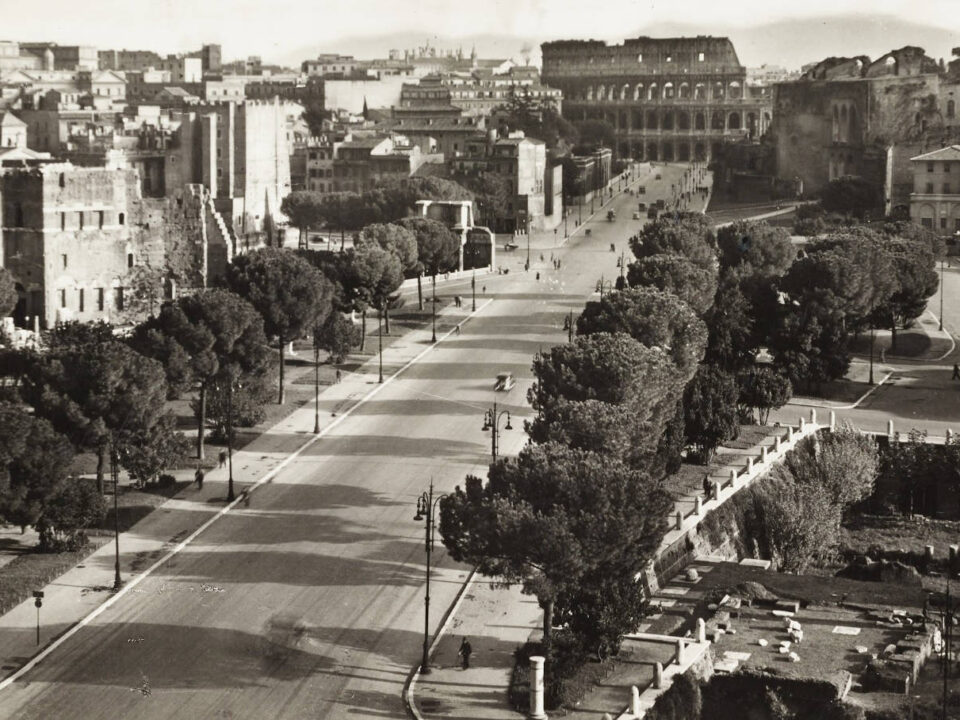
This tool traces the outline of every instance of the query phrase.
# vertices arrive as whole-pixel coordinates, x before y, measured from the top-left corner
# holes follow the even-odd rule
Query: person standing
[[[469,640],[465,637],[463,637],[458,653],[458,657],[460,657],[463,671],[469,668],[469,660],[472,653],[472,648]]]
[[[219,468],[223,468],[226,464],[228,457],[228,452],[224,449],[219,452],[218,458],[219,464]]]
[[[960,380],[960,364],[955,363],[953,367],[953,371],[952,380]]]
[[[340,369],[338,368],[336,371],[335,380],[336,378],[336,383],[340,383],[342,378],[342,374]]]
[[[204,478],[204,473],[202,469],[198,465],[195,475],[195,481],[197,485],[199,490],[202,490]]]

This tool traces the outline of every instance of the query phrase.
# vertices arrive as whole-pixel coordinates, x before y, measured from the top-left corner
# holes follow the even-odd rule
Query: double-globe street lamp
[[[414,521],[419,522],[425,520],[426,579],[424,628],[420,674],[428,674],[432,671],[429,666],[429,621],[430,597],[431,562],[435,533],[435,512],[437,504],[447,494],[441,494],[434,498],[433,482],[431,477],[429,490],[422,493],[417,499],[417,508]]]
[[[485,412],[484,418],[483,431],[491,430],[491,449],[493,461],[496,461],[499,449],[500,420],[506,416],[505,430],[512,430],[510,412],[506,410],[498,411],[496,399],[494,399],[493,407]]]
[[[217,389],[226,388],[227,394],[226,432],[228,475],[228,487],[227,502],[231,502],[235,501],[234,482],[232,467],[233,425],[233,392],[242,388],[242,384],[235,378],[231,375],[224,382],[216,384]],[[315,418],[317,429],[318,427],[318,418]]]

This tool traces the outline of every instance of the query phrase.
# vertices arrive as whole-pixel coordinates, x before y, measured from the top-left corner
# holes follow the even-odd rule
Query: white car
[[[502,373],[497,375],[494,385],[494,391],[509,391],[515,384],[515,380],[512,373]]]

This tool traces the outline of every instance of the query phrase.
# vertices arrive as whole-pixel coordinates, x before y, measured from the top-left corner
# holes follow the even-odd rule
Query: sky
[[[94,45],[100,48],[152,49],[162,53],[194,50],[205,42],[221,43],[225,60],[259,54],[267,62],[288,59],[293,52],[310,47],[315,55],[328,45],[351,37],[368,37],[405,32],[452,40],[469,35],[502,34],[536,39],[583,38],[617,40],[638,34],[645,26],[669,23],[695,25],[702,34],[724,34],[717,31],[795,19],[829,18],[838,14],[865,13],[892,15],[905,21],[933,22],[943,27],[956,24],[960,2],[953,0],[807,0],[801,3],[778,0],[602,0],[596,3],[583,0],[313,0],[92,0],[82,4],[74,0],[0,0],[0,39]]]

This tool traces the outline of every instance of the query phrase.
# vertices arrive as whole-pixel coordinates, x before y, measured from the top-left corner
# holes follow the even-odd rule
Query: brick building
[[[223,272],[232,252],[208,194],[200,186],[187,187],[169,198],[147,199],[140,195],[137,171],[105,168],[79,168],[67,163],[48,163],[32,169],[8,170],[0,175],[0,200],[3,212],[3,264],[15,279],[19,300],[13,316],[17,325],[48,327],[65,320],[95,321],[102,319],[121,324],[136,322],[182,289],[202,287]]]
[[[922,48],[909,46],[891,52],[872,62],[869,57],[829,58],[813,66],[797,81],[774,85],[774,118],[772,133],[777,149],[777,171],[781,180],[796,179],[807,194],[815,194],[832,180],[845,175],[857,175],[883,188],[887,213],[908,206],[915,183],[910,159],[954,140],[960,130],[955,104],[960,67],[944,73]]]
[[[746,68],[740,63],[730,39],[700,36],[693,38],[639,38],[626,40],[617,46],[598,41],[556,41],[542,44],[542,82],[563,92],[563,116],[573,122],[592,119],[607,121],[616,130],[616,157],[650,161],[700,161],[710,159],[725,141],[763,135],[771,119],[770,99],[746,91]]]

